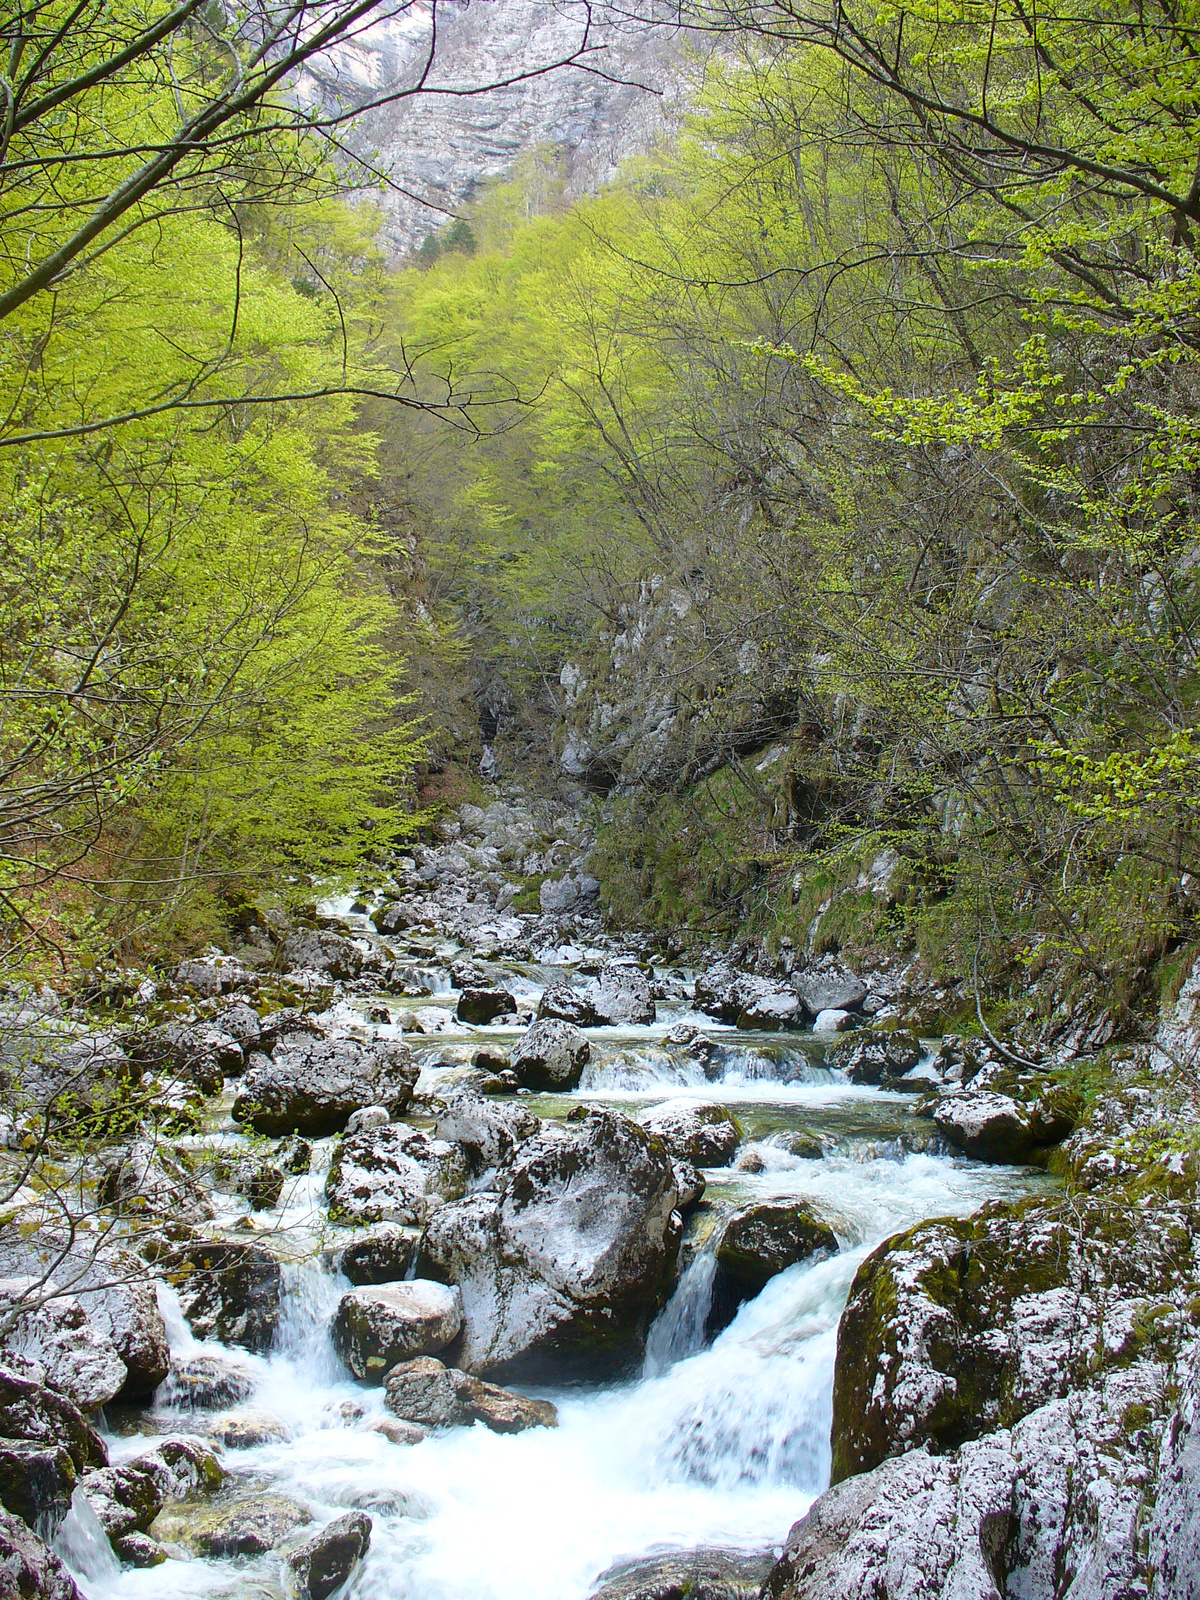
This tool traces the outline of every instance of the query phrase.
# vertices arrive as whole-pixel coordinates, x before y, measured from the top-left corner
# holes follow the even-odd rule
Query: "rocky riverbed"
[[[392,880],[295,925],[263,919],[232,955],[212,953],[164,974],[104,974],[70,1004],[48,994],[12,996],[3,1030],[8,1077],[0,1332],[0,1566],[23,1596],[411,1596],[415,1600],[556,1600],[852,1596],[1174,1596],[1197,1592],[1195,1184],[1193,979],[1164,1016],[1155,1043],[1115,1051],[1101,1079],[1065,1047],[1035,1068],[999,1045],[929,1034],[914,973],[716,950],[689,966],[679,950],[611,937],[596,918],[585,834],[568,814],[504,803],[464,810]]]

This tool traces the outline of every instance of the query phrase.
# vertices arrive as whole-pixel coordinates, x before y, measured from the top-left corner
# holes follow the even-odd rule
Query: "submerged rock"
[[[152,1537],[164,1544],[178,1544],[198,1555],[210,1557],[254,1557],[278,1548],[291,1533],[312,1521],[311,1513],[291,1497],[274,1493],[252,1493],[234,1502],[214,1505],[201,1501],[179,1501],[168,1506],[156,1517],[149,1530]]]
[[[363,1512],[352,1511],[337,1518],[290,1553],[287,1558],[290,1586],[297,1600],[326,1600],[349,1580],[356,1566],[369,1548],[373,1520]]]
[[[770,1553],[752,1553],[729,1549],[703,1549],[650,1557],[619,1564],[602,1574],[589,1600],[756,1600],[774,1562]]]
[[[498,1177],[496,1190],[475,1194],[437,1211],[427,1226],[422,1247],[422,1272],[457,1284],[462,1293],[464,1323],[461,1364],[470,1371],[557,1372],[573,1367],[610,1374],[640,1357],[646,1331],[672,1286],[681,1232],[674,1170],[665,1146],[630,1119],[608,1110],[591,1110],[581,1122],[549,1128],[520,1146],[511,1166]]]
[[[642,1114],[638,1119],[641,1125],[663,1140],[672,1157],[697,1167],[720,1167],[729,1165],[733,1160],[742,1136],[741,1124],[724,1106],[681,1099],[668,1102]]]
[[[511,1058],[511,1068],[520,1083],[526,1087],[542,1091],[561,1092],[575,1088],[591,1055],[590,1043],[579,1029],[564,1021],[547,1019],[535,1023],[516,1045]]]
[[[276,1137],[291,1133],[318,1137],[340,1132],[355,1109],[383,1104],[393,1116],[401,1115],[409,1103],[419,1070],[408,1047],[400,1041],[376,1039],[367,1044],[353,1039],[312,1040],[292,1034],[270,1063],[249,1067],[231,1113],[236,1120],[250,1124],[257,1132]]]
[[[335,1150],[326,1180],[325,1195],[334,1221],[361,1226],[386,1221],[420,1226],[433,1208],[464,1193],[469,1175],[464,1154],[458,1147],[402,1124],[387,1124],[347,1137]]]
[[[437,1354],[453,1341],[462,1326],[462,1315],[459,1291],[437,1282],[417,1280],[356,1289],[341,1298],[332,1325],[333,1346],[356,1377],[379,1382],[393,1366],[416,1357]]]
[[[551,1402],[534,1400],[452,1368],[429,1356],[400,1364],[389,1373],[386,1382],[386,1405],[405,1422],[430,1428],[468,1425],[478,1421],[497,1433],[517,1433],[532,1427],[556,1427],[558,1413]]]

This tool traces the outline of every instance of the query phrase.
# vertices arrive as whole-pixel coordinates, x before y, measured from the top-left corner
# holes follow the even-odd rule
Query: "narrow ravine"
[[[737,1166],[708,1170],[705,1201],[688,1226],[679,1285],[651,1331],[643,1372],[619,1382],[533,1391],[556,1402],[560,1426],[501,1437],[480,1425],[447,1429],[408,1446],[391,1442],[373,1426],[386,1417],[382,1389],[355,1382],[333,1353],[328,1325],[347,1282],[328,1267],[331,1230],[320,1203],[333,1140],[316,1141],[312,1171],[288,1182],[278,1209],[249,1218],[243,1201],[227,1201],[218,1225],[270,1234],[288,1258],[284,1316],[272,1351],[261,1358],[228,1352],[256,1378],[245,1408],[262,1416],[266,1442],[223,1453],[233,1492],[281,1491],[310,1507],[315,1526],[353,1507],[374,1519],[370,1550],[345,1591],[348,1600],[585,1600],[601,1574],[618,1562],[661,1550],[717,1547],[776,1554],[789,1527],[828,1483],[832,1380],[837,1325],[856,1267],[876,1242],[931,1216],[968,1214],[990,1199],[1016,1197],[1047,1181],[1020,1170],[915,1149],[911,1097],[852,1086],[820,1066],[820,1048],[809,1035],[736,1033],[690,1011],[683,978],[665,973],[679,988],[651,1026],[589,1029],[594,1058],[572,1094],[526,1097],[541,1117],[562,1118],[578,1105],[611,1102],[630,1114],[685,1097],[728,1105],[746,1131]],[[712,1282],[711,1223],[737,1203],[777,1197],[809,1199],[838,1234],[839,1254],[781,1272],[711,1341],[704,1333]],[[120,1566],[76,1512],[57,1541],[89,1600],[207,1596],[260,1600],[283,1593],[278,1552],[244,1561],[173,1559],[145,1571]],[[445,1008],[447,1030],[421,1046],[423,1093],[453,1081],[464,1051],[513,1043],[517,1027],[466,1028],[450,1021],[458,992],[444,987],[425,1003]],[[187,1406],[168,1382],[149,1410],[131,1415],[107,1439],[114,1464],[145,1449],[147,1433],[204,1432],[210,1415]],[[548,984],[577,982],[589,952],[566,950],[573,960],[508,968],[511,992],[534,1001]],[[666,1040],[673,1026],[691,1021],[729,1044],[725,1060],[702,1069],[682,1061]],[[177,1358],[224,1349],[196,1343],[167,1288],[159,1290]],[[364,1020],[373,1007],[357,997],[324,1017],[325,1026],[388,1034],[395,1025]],[[228,1119],[228,1094],[221,1120],[192,1143],[239,1148],[246,1140]],[[820,1160],[789,1154],[785,1135],[802,1129],[819,1136],[826,1151]]]

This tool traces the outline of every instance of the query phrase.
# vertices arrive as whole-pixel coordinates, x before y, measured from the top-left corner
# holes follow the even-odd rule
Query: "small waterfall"
[[[716,1268],[715,1248],[711,1238],[685,1269],[671,1298],[651,1327],[647,1342],[642,1376],[649,1378],[660,1376],[677,1363],[702,1349],[705,1341],[705,1327],[711,1305]]]
[[[346,1372],[334,1352],[330,1336],[330,1325],[340,1299],[350,1286],[345,1279],[308,1264],[285,1266],[280,1318],[273,1350],[307,1375],[310,1380],[332,1384],[345,1380]]]
[[[73,1493],[70,1508],[52,1543],[53,1550],[77,1579],[88,1585],[94,1584],[107,1585],[121,1576],[121,1565],[89,1501],[79,1487]]]

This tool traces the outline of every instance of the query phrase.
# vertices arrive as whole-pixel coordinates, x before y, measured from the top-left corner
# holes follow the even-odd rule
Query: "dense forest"
[[[0,1592],[35,1600],[864,1600],[1190,1600],[1200,1594],[1200,1106],[1200,10],[1188,0],[833,0],[248,0],[31,0],[1,10],[0,147]],[[663,103],[599,184],[576,158],[637,91]],[[473,139],[492,166],[455,188],[445,176]],[[411,155],[438,128],[421,175],[397,171],[375,139]],[[670,76],[670,91],[641,86],[639,40]]]

